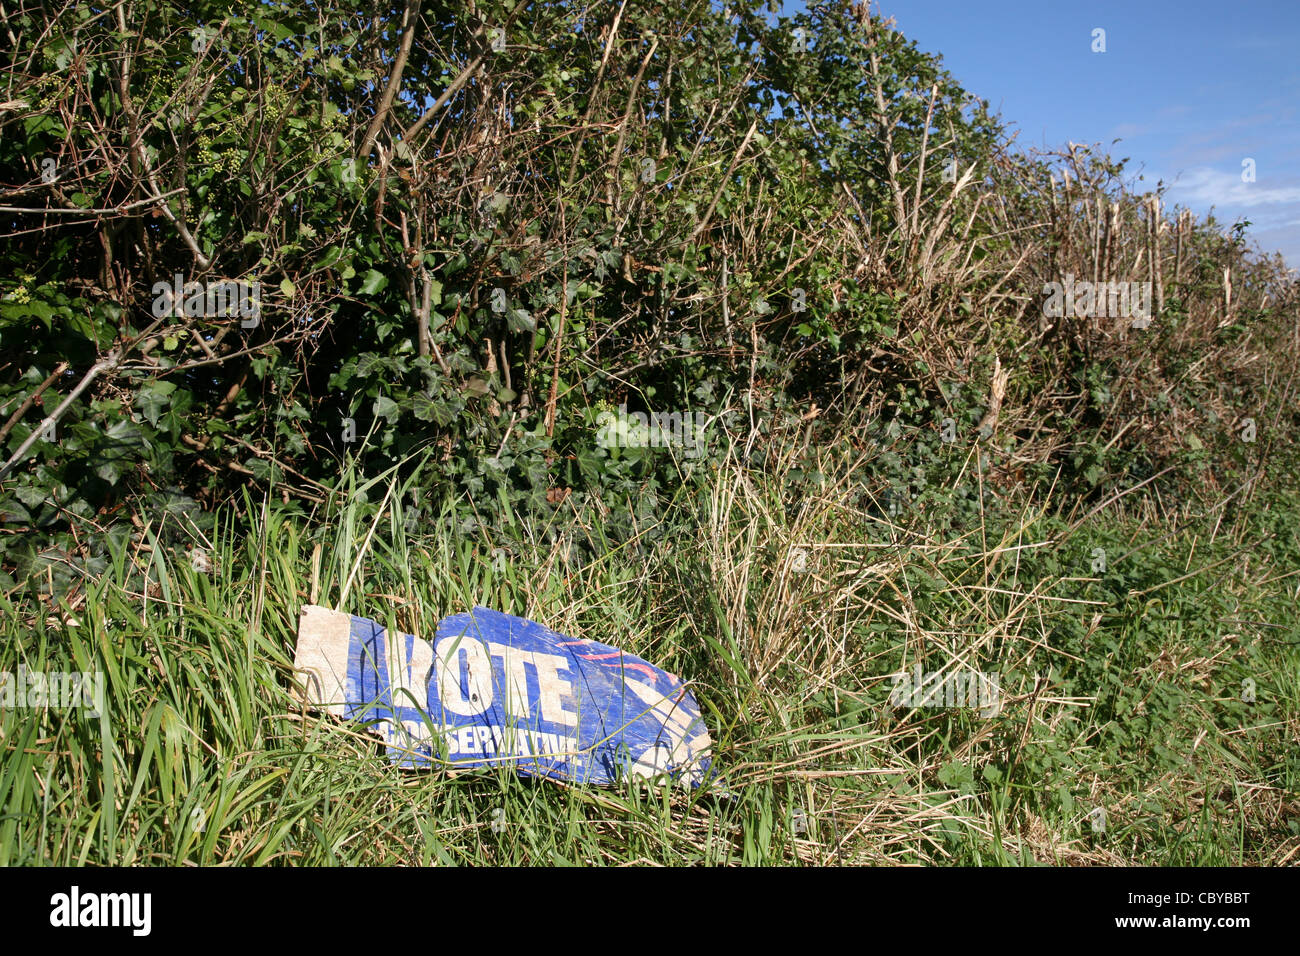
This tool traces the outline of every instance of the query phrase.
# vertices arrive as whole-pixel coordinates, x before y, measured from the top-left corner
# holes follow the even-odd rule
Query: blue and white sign
[[[481,607],[443,619],[432,643],[410,635],[390,633],[373,621],[307,605],[300,626],[295,667],[306,675],[307,703],[327,712],[372,724],[385,740],[391,761],[406,768],[443,764],[467,767],[510,765],[521,774],[603,785],[630,778],[667,779],[682,785],[699,785],[709,771],[711,741],[696,700],[678,677],[607,644],[567,637],[529,620]]]

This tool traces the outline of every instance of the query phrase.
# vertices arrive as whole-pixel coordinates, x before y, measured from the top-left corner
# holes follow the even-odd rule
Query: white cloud
[[[1189,206],[1229,206],[1252,207],[1262,205],[1300,203],[1300,185],[1285,185],[1271,186],[1259,181],[1249,183],[1241,181],[1241,171],[1225,171],[1208,167],[1196,167],[1181,174],[1170,187],[1170,194],[1177,193],[1179,201]]]

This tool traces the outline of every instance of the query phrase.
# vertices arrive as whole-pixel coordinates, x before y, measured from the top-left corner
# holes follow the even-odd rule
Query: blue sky
[[[1225,229],[1241,217],[1253,223],[1246,235],[1266,251],[1281,251],[1292,268],[1300,268],[1300,0],[1143,0],[1066,3],[1055,0],[879,0],[875,7],[924,51],[942,55],[944,65],[965,88],[989,101],[1018,132],[1020,145],[1057,147],[1069,141],[1104,144],[1116,158],[1130,157],[1126,173],[1143,176],[1139,189],[1154,188],[1159,179],[1169,185],[1166,206],[1182,205],[1202,216],[1212,208]],[[1106,52],[1092,53],[1093,29],[1105,29]],[[1255,182],[1244,182],[1242,162],[1254,159]],[[785,1],[786,14],[802,8],[802,3]]]

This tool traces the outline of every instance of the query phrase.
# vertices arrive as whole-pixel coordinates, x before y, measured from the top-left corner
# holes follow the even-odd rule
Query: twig
[[[438,112],[475,72],[484,60],[485,55],[481,54],[472,60],[468,66],[459,74],[428,110],[423,113],[402,135],[402,141],[409,143],[414,135]]]
[[[173,195],[186,192],[185,188],[179,188],[157,196],[113,207],[95,208],[30,207],[0,206],[0,212],[20,214],[79,215],[107,215],[126,212],[133,209],[156,204]]]
[[[15,426],[36,400],[45,391],[69,368],[69,362],[60,362],[54,370],[19,407],[0,430],[0,444],[5,439]]]
[[[124,353],[119,349],[114,349],[104,358],[94,364],[74,389],[52,413],[44,419],[0,470],[0,480],[4,479],[9,473],[22,459],[43,433],[56,424],[80,395],[102,372],[114,370],[120,363]]]
[[[173,224],[184,243],[190,250],[200,268],[208,270],[211,261],[202,252],[184,220],[184,213],[179,217],[173,213],[160,188],[139,128],[138,114],[132,101],[129,86],[130,56],[125,56],[119,80],[119,85],[123,108],[130,120],[131,138],[130,152],[134,155],[139,166],[145,173],[145,179],[153,194],[152,199],[164,216]],[[119,30],[124,37],[128,35],[123,4],[118,4],[116,10]],[[188,190],[180,189],[167,194],[184,193]]]
[[[690,241],[694,241],[707,229],[712,216],[730,178],[750,141],[757,129],[759,118],[755,117],[749,129],[732,159],[704,215],[692,234]]]
[[[597,94],[601,87],[613,46],[620,27],[620,23],[628,0],[622,0],[619,8],[614,17],[606,38],[604,51],[591,90],[581,126],[571,131],[577,134],[570,166],[565,182],[565,189],[572,185],[576,172],[580,154],[586,131],[591,125],[591,119],[594,113],[598,99]]]
[[[554,361],[545,417],[547,438],[552,437],[554,428],[560,363],[561,359],[566,316],[568,275],[566,258],[564,267],[559,306],[559,318],[556,332]],[[564,231],[564,214],[562,206],[560,216],[560,229]]]
[[[403,34],[401,44],[379,104],[364,137],[357,155],[361,158],[367,157],[388,113],[395,95],[399,87],[413,41],[419,14],[419,3],[414,0],[407,0],[403,13]]]

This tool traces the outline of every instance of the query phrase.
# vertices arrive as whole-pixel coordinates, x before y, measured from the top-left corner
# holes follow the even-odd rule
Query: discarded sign
[[[597,784],[640,778],[658,778],[689,786],[700,785],[710,770],[712,743],[696,700],[678,677],[607,644],[566,637],[532,621],[481,607],[442,619],[432,643],[404,633],[391,635],[376,622],[308,604],[302,609],[294,667],[306,680],[298,690],[309,707],[337,716],[367,722],[385,739],[389,759],[403,768],[443,763],[472,768],[510,764],[521,774]]]

